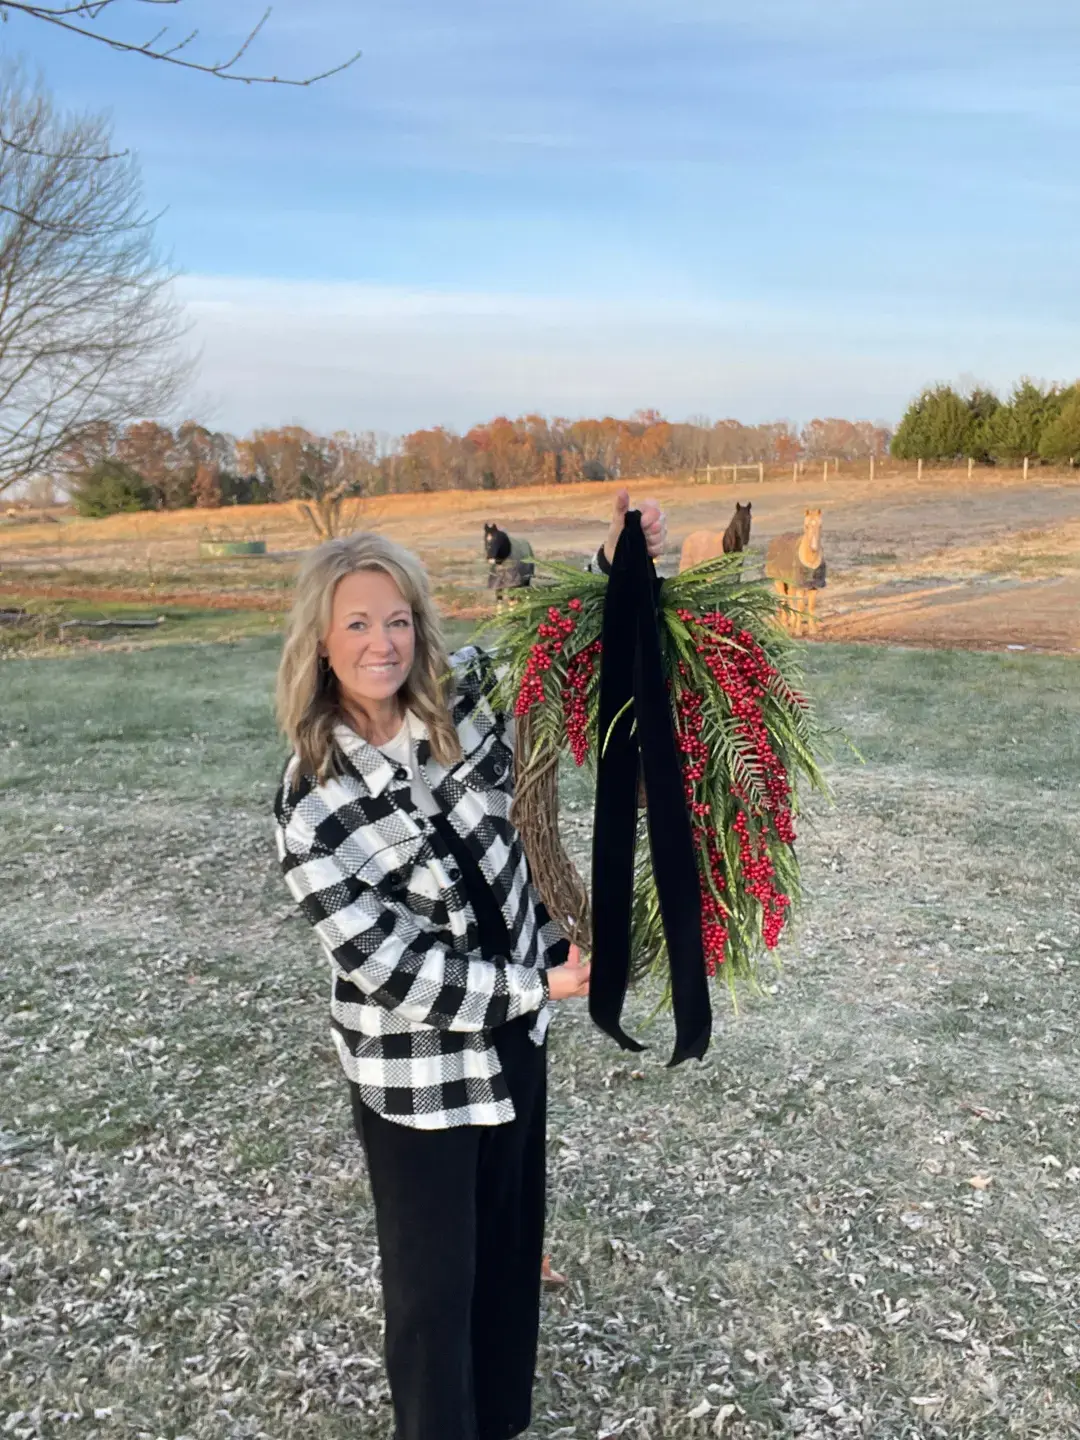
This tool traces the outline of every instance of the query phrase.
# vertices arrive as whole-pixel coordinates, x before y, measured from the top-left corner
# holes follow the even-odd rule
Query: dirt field
[[[873,483],[846,475],[823,484],[820,476],[795,485],[789,478],[710,487],[663,481],[635,482],[634,494],[656,494],[669,514],[673,568],[682,539],[691,529],[725,525],[736,499],[754,502],[751,554],[759,561],[770,536],[800,526],[803,506],[822,506],[829,584],[820,603],[820,639],[988,649],[1016,646],[1065,653],[1080,652],[1080,480],[1061,474],[983,471],[968,482],[965,472],[928,471],[920,484],[912,474],[882,475]],[[0,526],[0,604],[49,601],[122,602],[281,613],[300,553],[312,539],[291,506],[119,517],[106,521]],[[387,497],[374,502],[361,519],[420,551],[431,567],[444,610],[463,617],[481,614],[487,605],[480,528],[487,517],[531,538],[539,557],[580,558],[601,543],[612,486],[593,484],[486,494],[468,493]],[[244,561],[199,561],[197,543],[210,515],[213,526],[266,537],[269,557]]]

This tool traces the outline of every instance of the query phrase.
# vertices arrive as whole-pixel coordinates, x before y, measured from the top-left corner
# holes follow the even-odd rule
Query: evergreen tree
[[[1026,457],[1039,457],[1043,435],[1058,417],[1063,407],[1065,393],[1056,387],[1044,389],[1026,377],[1016,386],[1008,403],[1000,406],[985,424],[983,434],[986,449],[994,459],[1014,463]]]
[[[986,428],[996,413],[1001,407],[1001,400],[991,391],[976,387],[966,398],[971,419],[965,455],[980,463],[989,463],[991,457],[986,442]]]
[[[152,502],[152,493],[140,475],[130,467],[115,459],[103,459],[77,481],[74,487],[72,498],[77,513],[87,518],[100,518],[117,513],[138,511],[149,508]]]
[[[1075,385],[1062,393],[1062,405],[1058,414],[1047,426],[1042,435],[1039,446],[1039,454],[1042,459],[1053,462],[1074,462],[1080,458],[1080,385]]]
[[[941,385],[925,391],[909,406],[892,440],[891,453],[899,459],[955,459],[968,453],[973,431],[973,416],[968,404],[951,386]]]

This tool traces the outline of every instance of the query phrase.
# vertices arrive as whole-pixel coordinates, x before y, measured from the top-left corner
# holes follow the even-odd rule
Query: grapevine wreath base
[[[744,578],[741,554],[719,558],[658,583],[640,541],[638,553],[649,574],[634,592],[619,591],[619,609],[647,583],[659,642],[659,669],[651,685],[667,691],[670,721],[693,850],[703,966],[708,978],[754,983],[760,956],[774,949],[801,894],[795,846],[799,783],[826,792],[819,761],[823,738],[802,687],[798,646],[778,624],[779,601],[764,581]],[[624,534],[612,579],[548,563],[541,578],[495,626],[501,703],[516,716],[516,819],[537,888],[555,923],[586,951],[594,941],[589,889],[563,847],[559,826],[559,764],[563,755],[596,771],[620,736],[635,737],[642,700],[640,654],[635,659],[636,695],[598,732],[602,664],[617,620],[607,602],[619,580],[620,559],[635,541]],[[656,881],[657,836],[645,844],[646,824],[638,819],[628,966],[631,979],[655,972],[665,976],[665,1002],[671,1003],[672,959]],[[649,740],[644,757],[646,776],[657,744]]]

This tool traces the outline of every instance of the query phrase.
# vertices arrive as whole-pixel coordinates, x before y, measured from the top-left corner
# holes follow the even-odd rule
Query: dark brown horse
[[[751,501],[744,505],[737,502],[734,514],[724,533],[705,530],[692,532],[683,543],[678,569],[680,573],[688,569],[724,554],[738,553],[744,550],[749,542],[751,527]]]
[[[514,539],[494,522],[484,524],[484,553],[489,567],[488,588],[495,590],[497,606],[502,606],[503,592],[530,587],[535,569],[535,558],[531,544],[526,540]]]

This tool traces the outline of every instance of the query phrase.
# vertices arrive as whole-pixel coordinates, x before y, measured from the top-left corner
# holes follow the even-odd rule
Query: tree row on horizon
[[[300,426],[264,427],[241,439],[190,420],[174,428],[156,421],[90,426],[63,459],[70,492],[80,513],[97,516],[124,510],[202,507],[448,490],[504,490],[531,485],[686,474],[711,466],[883,458],[947,462],[970,458],[981,463],[1017,463],[1025,457],[1050,463],[1075,462],[1080,456],[1080,386],[1041,386],[1025,378],[1004,401],[985,387],[963,392],[944,384],[926,389],[911,403],[895,433],[869,422],[829,418],[812,420],[799,431],[787,421],[753,426],[735,420],[671,422],[654,410],[639,411],[628,418],[552,419],[536,414],[497,418],[462,433],[443,427],[420,429],[393,440],[373,432],[338,431],[325,436]]]
[[[671,422],[655,411],[639,411],[627,419],[549,419],[535,413],[514,419],[499,417],[461,434],[443,426],[418,430],[393,440],[372,432],[338,432],[325,436],[299,426],[263,427],[240,439],[189,420],[174,428],[156,421],[90,426],[64,456],[65,484],[81,514],[104,515],[118,510],[171,509],[318,499],[334,494],[357,496],[461,489],[503,490],[529,485],[690,473],[705,467],[738,464],[784,464],[821,458],[854,460],[887,454],[890,432],[883,426],[834,418],[815,419],[798,431],[788,422],[751,426],[735,420]]]

